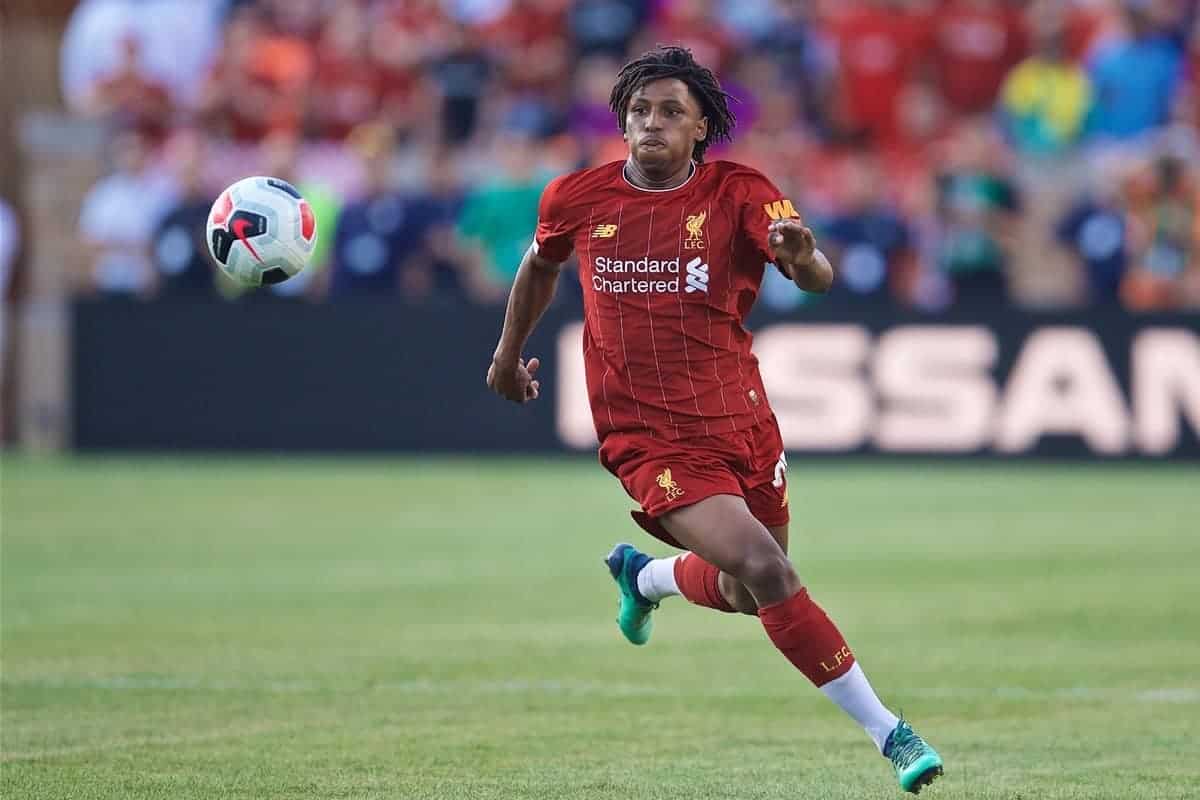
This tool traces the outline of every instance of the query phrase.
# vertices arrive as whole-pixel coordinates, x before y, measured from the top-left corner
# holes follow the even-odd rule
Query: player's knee
[[[767,595],[774,596],[784,587],[796,581],[795,573],[787,556],[775,547],[774,551],[766,550],[747,553],[731,573],[755,596]]]

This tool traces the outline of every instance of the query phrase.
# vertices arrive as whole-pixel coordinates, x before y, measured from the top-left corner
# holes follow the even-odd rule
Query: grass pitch
[[[108,459],[46,461],[6,458],[2,465],[2,780],[4,798],[383,798],[633,800],[901,797],[889,768],[866,738],[773,650],[756,621],[666,601],[649,647],[627,646],[614,626],[615,595],[600,559],[617,539],[665,552],[631,525],[621,488],[591,461]],[[904,711],[947,759],[947,773],[923,798],[1195,798],[1200,789],[1200,469],[829,464],[798,461],[792,466],[793,559],[889,704]]]

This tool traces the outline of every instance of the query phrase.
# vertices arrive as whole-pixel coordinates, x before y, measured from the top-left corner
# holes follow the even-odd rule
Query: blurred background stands
[[[625,148],[607,103],[614,75],[625,60],[660,42],[688,45],[737,99],[738,139],[709,153],[755,165],[777,182],[840,260],[839,282],[827,298],[804,297],[769,271],[763,301],[784,312],[813,303],[898,306],[929,312],[975,304],[1055,308],[1118,304],[1136,311],[1200,308],[1200,4],[1195,0],[118,0],[14,2],[5,5],[4,47],[5,105],[16,110],[0,141],[12,169],[3,178],[6,305],[19,300],[22,311],[5,314],[7,355],[37,373],[7,407],[10,436],[14,403],[27,426],[63,433],[65,415],[52,387],[65,382],[64,310],[67,297],[100,293],[141,299],[208,296],[245,301],[347,302],[358,296],[392,296],[405,303],[500,304],[534,226],[540,190],[557,173],[624,157]],[[317,210],[321,246],[309,271],[269,291],[248,294],[220,282],[203,253],[205,208],[225,185],[256,172],[293,180]],[[565,280],[559,303],[578,304],[578,289]]]

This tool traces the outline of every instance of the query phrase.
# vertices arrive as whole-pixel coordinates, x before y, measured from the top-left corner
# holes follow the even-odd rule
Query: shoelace
[[[889,756],[892,762],[903,768],[909,765],[923,754],[926,746],[923,740],[908,727],[904,726],[897,731],[899,735],[894,739]]]

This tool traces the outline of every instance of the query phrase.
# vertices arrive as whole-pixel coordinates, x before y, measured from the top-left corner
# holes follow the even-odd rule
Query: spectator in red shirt
[[[712,0],[677,0],[663,6],[656,18],[639,39],[638,51],[648,50],[661,43],[675,44],[689,48],[698,62],[707,64],[719,75],[728,68],[735,53],[735,42],[726,28],[722,27],[717,20]]]
[[[370,47],[373,58],[397,80],[417,81],[421,69],[443,56],[450,46],[454,33],[454,24],[447,16],[438,0],[388,0],[378,6],[372,25]]]
[[[509,86],[519,91],[550,92],[561,86],[563,76],[567,73],[569,57],[567,45],[565,0],[514,0],[505,13],[497,20],[486,27],[485,36]]]
[[[922,42],[926,35],[924,18],[908,11],[906,6],[893,0],[870,0],[835,13],[829,19],[828,32],[837,51],[837,76],[839,91],[833,95],[843,103],[836,113],[840,118],[840,126],[848,133],[863,134],[875,142],[888,142],[896,139],[898,124],[898,97],[922,58]]]
[[[374,6],[371,14],[369,47],[371,58],[381,71],[383,109],[388,122],[402,133],[424,125],[437,124],[435,119],[423,111],[437,101],[431,97],[435,88],[427,73],[428,68],[448,53],[455,36],[455,26],[447,16],[438,0],[387,0]]]
[[[313,71],[312,52],[307,43],[296,37],[275,35],[266,26],[260,12],[253,7],[240,7],[227,24],[225,45],[201,95],[200,109],[213,125],[239,141],[260,141],[274,131],[297,131],[302,121],[304,96]]]
[[[1029,36],[1022,16],[1015,4],[1005,0],[950,0],[949,5],[933,17],[935,57],[943,92],[951,108],[961,114],[981,113],[992,108],[1006,75],[1029,51]]]
[[[358,125],[372,120],[380,114],[384,81],[381,69],[370,59],[367,46],[368,20],[362,7],[355,3],[343,3],[338,5],[325,24],[316,48],[317,69],[310,97],[310,116],[315,135],[322,138],[342,140]]]
[[[108,119],[120,127],[132,127],[154,142],[161,141],[166,132],[172,111],[169,93],[165,85],[151,77],[143,68],[142,43],[136,35],[129,33],[123,37],[120,46],[121,60],[112,72],[102,77],[94,86],[84,101],[84,107],[90,114]]]

